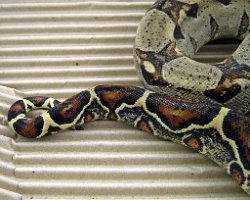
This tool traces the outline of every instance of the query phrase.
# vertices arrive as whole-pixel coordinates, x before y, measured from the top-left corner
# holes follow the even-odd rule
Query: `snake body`
[[[139,75],[146,88],[155,91],[160,91],[172,96],[181,96],[179,97],[205,102],[211,102],[238,110],[247,114],[250,110],[250,61],[249,57],[250,49],[250,38],[249,29],[250,3],[246,0],[184,0],[180,1],[172,0],[158,0],[152,7],[143,18],[138,28],[135,44],[135,58],[139,71]],[[191,59],[195,52],[208,42],[220,38],[235,38],[243,41],[235,52],[228,58],[221,63],[211,64],[200,63]]]
[[[124,122],[146,132],[151,133],[162,138],[190,147],[209,158],[222,167],[233,177],[243,190],[250,195],[250,120],[247,115],[249,111],[249,69],[250,61],[248,53],[250,44],[249,27],[250,2],[245,0],[215,0],[211,1],[191,0],[159,0],[147,11],[140,24],[137,32],[134,49],[135,60],[139,71],[139,75],[147,89],[126,85],[100,85],[83,91],[62,102],[49,97],[38,96],[25,98],[18,101],[11,106],[8,115],[9,126],[20,135],[31,138],[37,138],[70,128],[81,129],[85,123],[96,120],[112,120]],[[221,63],[213,64],[198,63],[190,58],[197,50],[207,42],[222,37],[236,38],[243,40],[241,44],[234,54]],[[48,110],[39,116],[33,119],[26,117],[26,113],[32,110],[41,108]]]

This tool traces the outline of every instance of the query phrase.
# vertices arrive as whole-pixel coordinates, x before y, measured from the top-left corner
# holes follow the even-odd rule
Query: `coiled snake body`
[[[147,12],[140,24],[137,32],[134,49],[134,54],[140,77],[147,89],[133,86],[119,85],[100,85],[84,91],[62,102],[51,98],[38,96],[25,98],[14,103],[9,110],[8,119],[10,127],[16,132],[26,137],[38,138],[61,130],[70,128],[81,129],[86,122],[101,119],[121,121],[165,139],[188,146],[205,155],[225,169],[250,196],[250,120],[248,116],[249,111],[250,61],[249,57],[250,43],[249,24],[250,2],[246,0],[214,0],[210,1],[192,0],[158,0]],[[231,57],[220,63],[214,65],[196,62],[190,58],[198,49],[206,43],[217,38],[235,38],[243,40],[241,44]],[[26,118],[26,113],[32,110],[42,108],[48,110],[34,119]]]

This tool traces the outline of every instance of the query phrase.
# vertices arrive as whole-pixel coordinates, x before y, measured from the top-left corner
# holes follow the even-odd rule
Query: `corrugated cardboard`
[[[205,157],[185,147],[158,139],[153,136],[122,124],[111,122],[96,122],[88,124],[83,132],[70,130],[38,140],[27,139],[15,135],[8,127],[6,117],[10,105],[23,96],[42,95],[50,96],[62,100],[88,87],[104,83],[121,83],[137,85],[141,85],[133,62],[132,50],[136,29],[141,18],[153,2],[152,0],[142,1],[137,0],[109,1],[73,1],[69,0],[35,1],[28,0],[20,1],[10,0],[2,1],[0,7],[0,147],[0,200],[33,199],[170,199],[196,199],[245,200],[249,198],[224,170]],[[205,46],[195,57],[196,61],[211,62],[220,61],[233,52],[237,45],[223,45],[216,44]]]

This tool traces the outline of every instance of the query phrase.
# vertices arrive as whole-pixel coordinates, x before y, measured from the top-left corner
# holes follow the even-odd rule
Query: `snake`
[[[133,50],[135,64],[144,87],[128,85],[110,84],[98,85],[85,90],[61,102],[51,97],[37,96],[23,98],[15,102],[10,108],[8,114],[8,122],[11,129],[22,136],[30,138],[38,138],[71,128],[81,131],[85,123],[97,120],[105,120],[120,121],[164,139],[187,146],[209,158],[220,166],[225,169],[245,192],[250,196],[250,120],[249,116],[250,102],[249,98],[250,90],[250,33],[249,19],[250,13],[250,1],[246,0],[158,0],[149,8],[139,24],[136,35]],[[241,40],[240,44],[233,54],[223,61],[218,63],[202,63],[194,60],[193,57],[198,50],[207,43],[220,38],[227,38]],[[36,109],[46,109],[41,115],[33,118],[27,117],[27,113]]]

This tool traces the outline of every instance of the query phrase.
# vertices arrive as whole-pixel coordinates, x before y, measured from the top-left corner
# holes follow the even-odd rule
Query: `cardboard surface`
[[[15,135],[8,127],[6,117],[10,105],[23,96],[42,95],[50,96],[62,100],[88,87],[104,83],[119,83],[141,85],[133,61],[132,48],[136,30],[140,19],[153,2],[149,0],[145,1],[100,1],[42,1],[12,1],[1,1],[0,10],[0,179],[0,200],[13,199],[129,199],[200,199],[245,200],[249,198],[231,178],[227,175],[225,171],[208,159],[183,146],[164,141],[125,125],[113,122],[96,122],[88,124],[84,131],[75,131],[69,130],[56,135],[37,140],[26,139]],[[199,61],[206,62],[221,61],[235,49],[236,45],[217,45],[205,46],[194,58]]]

